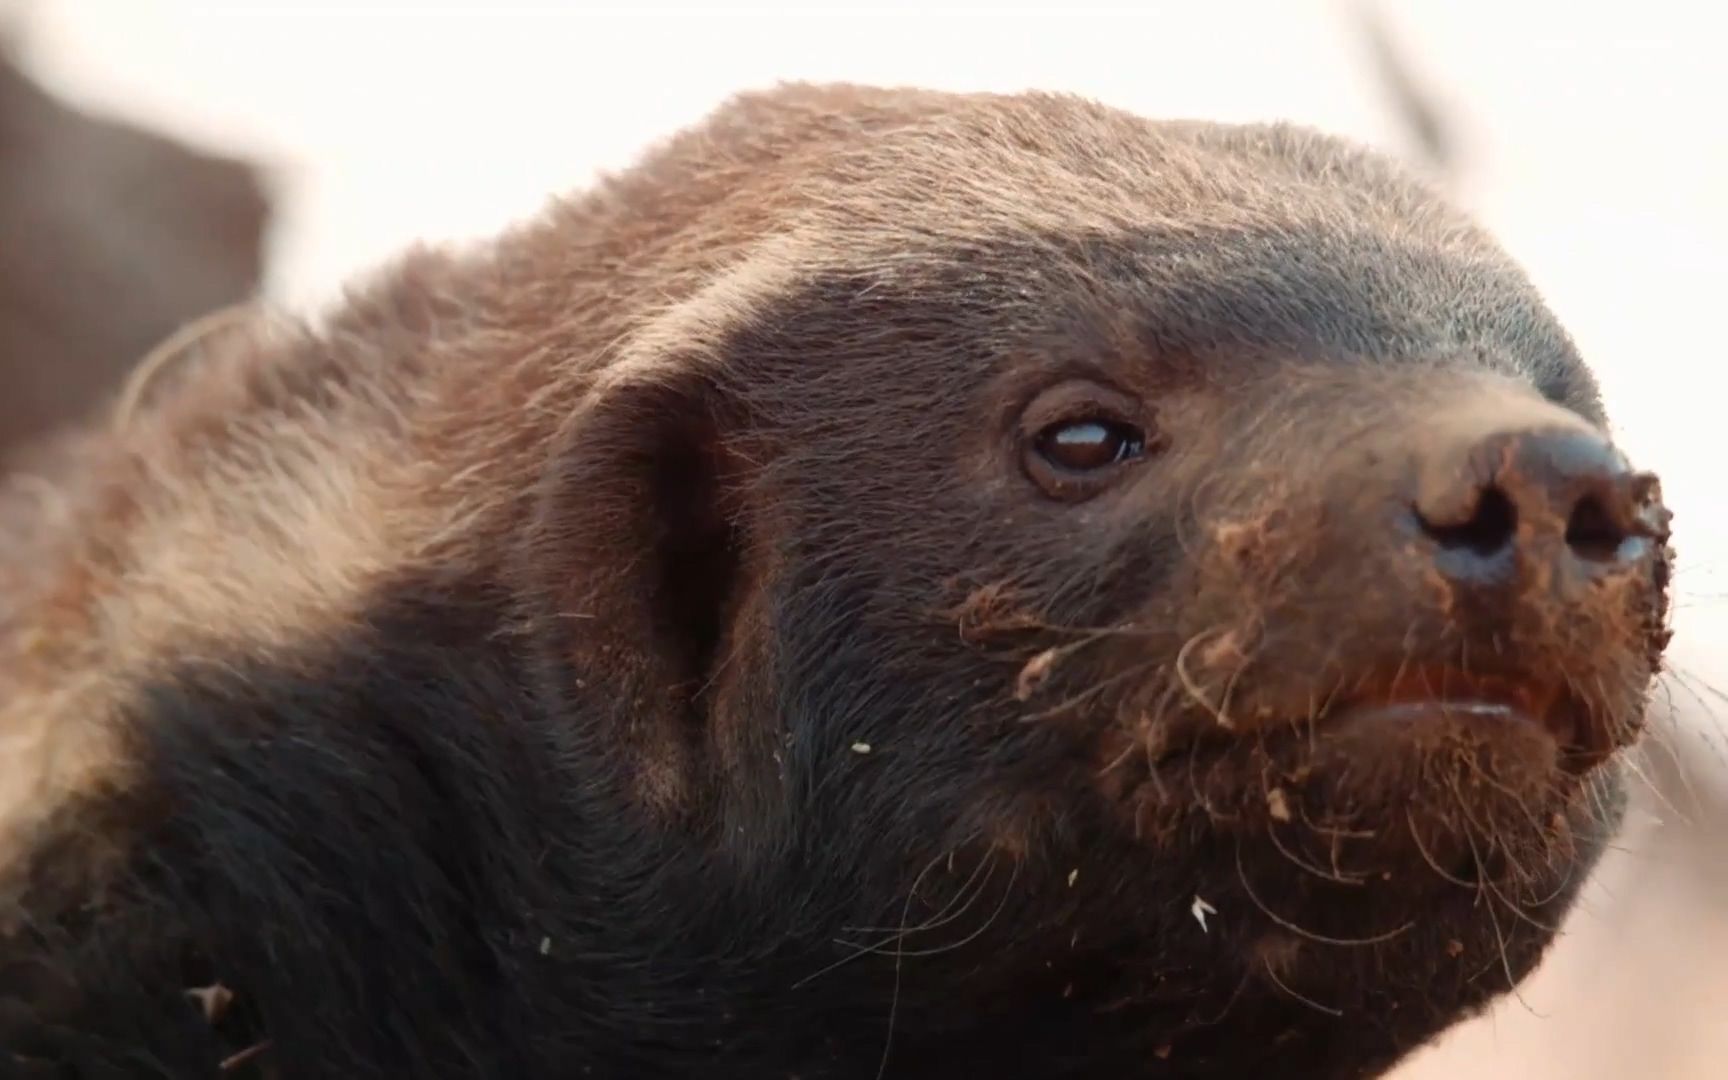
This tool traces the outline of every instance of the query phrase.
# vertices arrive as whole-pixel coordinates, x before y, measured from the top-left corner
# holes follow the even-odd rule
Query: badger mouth
[[[1553,740],[1561,760],[1571,769],[1586,769],[1612,748],[1612,725],[1599,720],[1596,712],[1569,690],[1561,679],[1476,675],[1445,668],[1405,673],[1344,695],[1316,715],[1312,723],[1323,731],[1350,728],[1379,728],[1390,740],[1405,737],[1429,727],[1455,727],[1478,731],[1489,738],[1499,732],[1513,738],[1529,731],[1545,732]]]
[[[1210,716],[1206,728],[1117,769],[1106,781],[1106,795],[1130,813],[1137,837],[1166,842],[1181,836],[1225,834],[1278,847],[1283,857],[1345,877],[1396,872],[1424,863],[1452,881],[1519,873],[1569,851],[1574,827],[1593,814],[1587,792],[1602,765],[1635,729],[1575,693],[1563,679],[1476,674],[1437,668],[1364,681],[1307,715],[1228,727]]]
[[[1365,678],[1335,692],[1320,705],[1306,709],[1259,706],[1254,721],[1220,711],[1156,734],[1156,751],[1149,757],[1155,765],[1185,768],[1194,760],[1229,754],[1231,748],[1248,742],[1271,746],[1286,742],[1316,748],[1335,738],[1350,737],[1396,744],[1447,733],[1468,734],[1488,748],[1501,741],[1546,748],[1560,766],[1572,773],[1585,773],[1627,742],[1636,725],[1614,719],[1598,705],[1580,696],[1562,678],[1509,674],[1474,674],[1451,668],[1406,668],[1388,676]]]

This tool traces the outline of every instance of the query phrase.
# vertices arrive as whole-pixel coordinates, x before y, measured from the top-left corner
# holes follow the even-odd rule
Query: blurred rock
[[[0,50],[0,465],[14,459],[24,444],[83,414],[105,399],[141,355],[193,317],[250,297],[261,278],[269,203],[257,171],[243,162],[195,151],[161,135],[84,114],[47,94]]]

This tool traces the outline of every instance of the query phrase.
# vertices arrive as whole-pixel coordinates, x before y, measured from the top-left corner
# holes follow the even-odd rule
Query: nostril
[[[1455,550],[1466,550],[1482,556],[1491,555],[1509,546],[1515,535],[1517,524],[1517,512],[1510,498],[1499,487],[1491,486],[1483,490],[1471,515],[1467,520],[1456,524],[1434,524],[1424,517],[1422,523],[1424,531],[1444,548]]]
[[[1608,561],[1615,557],[1627,537],[1627,532],[1617,524],[1607,508],[1596,496],[1590,494],[1577,503],[1568,519],[1565,540],[1568,546],[1581,558],[1593,561]]]
[[[1528,428],[1465,432],[1458,440],[1417,445],[1407,476],[1413,481],[1410,500],[1397,510],[1406,537],[1418,530],[1425,541],[1413,555],[1431,560],[1440,576],[1473,585],[1570,587],[1625,566],[1632,567],[1668,541],[1668,518],[1655,477],[1638,472],[1602,434],[1575,421],[1544,423]]]

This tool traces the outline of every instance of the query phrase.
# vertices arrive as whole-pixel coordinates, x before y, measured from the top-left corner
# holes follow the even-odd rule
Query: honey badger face
[[[21,1060],[210,1076],[229,1054],[282,1075],[945,1076],[972,1070],[1014,1076],[1363,1076],[1381,1069],[1530,970],[1588,867],[1662,642],[1667,524],[1653,485],[1607,446],[1590,377],[1527,284],[1483,238],[1374,158],[1286,129],[1153,125],[1075,101],[794,88],[737,104],[607,192],[467,264],[413,261],[321,335],[236,347],[244,357],[175,393],[113,455],[142,474],[73,509],[76,565],[19,594],[10,725],[37,734],[33,807],[6,802],[9,930],[0,1039]],[[252,616],[268,633],[195,632],[192,615]],[[67,701],[104,721],[78,729]]]

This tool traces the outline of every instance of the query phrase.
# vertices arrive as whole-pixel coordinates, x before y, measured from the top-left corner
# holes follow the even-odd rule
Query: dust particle
[[[1454,939],[1449,941],[1446,948],[1447,954],[1451,957],[1456,958],[1464,954],[1465,948],[1462,942]]]
[[[1207,915],[1217,913],[1216,909],[1201,897],[1195,896],[1190,910],[1204,932],[1209,932],[1207,921]]]

